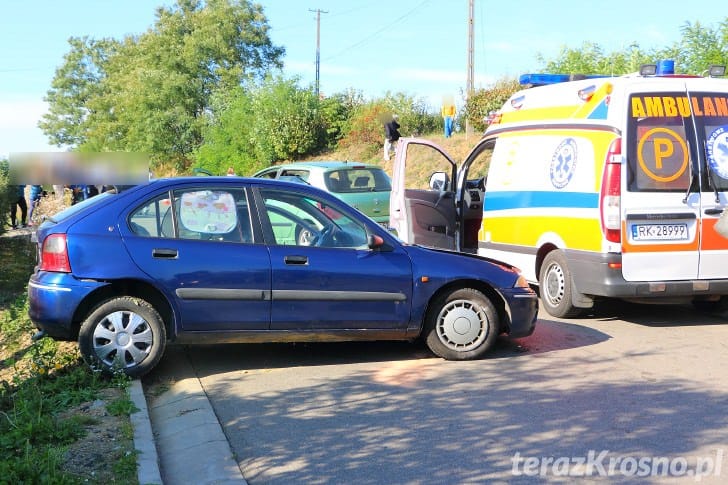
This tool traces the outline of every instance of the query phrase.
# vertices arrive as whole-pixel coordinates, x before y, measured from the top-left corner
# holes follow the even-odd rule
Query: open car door
[[[457,164],[436,145],[426,140],[414,138],[401,138],[398,145],[393,168],[392,190],[390,200],[390,226],[401,240],[407,243],[453,250],[460,250],[456,188]]]

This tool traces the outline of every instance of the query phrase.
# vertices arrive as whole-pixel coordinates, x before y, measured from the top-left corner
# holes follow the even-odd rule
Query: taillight
[[[40,270],[45,271],[71,273],[65,234],[51,234],[44,239],[42,246]]]
[[[611,242],[619,243],[621,240],[621,226],[620,207],[621,185],[621,137],[613,140],[608,150],[605,165],[600,196],[601,212],[601,220],[602,230],[607,240]]]

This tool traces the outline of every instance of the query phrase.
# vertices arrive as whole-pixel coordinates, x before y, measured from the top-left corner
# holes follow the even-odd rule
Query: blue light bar
[[[571,74],[557,74],[535,73],[531,73],[529,74],[524,74],[519,77],[519,83],[522,85],[541,86],[551,84],[555,84],[577,80],[610,77],[607,75],[593,75]]]

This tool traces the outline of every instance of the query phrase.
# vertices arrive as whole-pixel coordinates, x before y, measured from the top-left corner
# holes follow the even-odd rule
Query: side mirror
[[[370,234],[368,237],[368,245],[369,249],[378,249],[383,247],[384,245],[384,240],[381,236],[374,234]]]
[[[443,172],[436,172],[431,175],[429,182],[429,187],[434,190],[437,190],[441,192],[447,190],[449,183],[449,178],[447,174]]]

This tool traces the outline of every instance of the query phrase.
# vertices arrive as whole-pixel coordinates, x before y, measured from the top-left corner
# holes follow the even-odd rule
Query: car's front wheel
[[[132,377],[139,377],[150,371],[162,357],[166,346],[166,332],[162,318],[152,305],[142,299],[130,297],[116,297],[105,302],[95,308],[82,324],[79,333],[79,349],[86,362],[93,366],[97,366],[105,373],[122,372]]]
[[[471,288],[462,288],[440,295],[431,305],[426,318],[424,335],[427,345],[436,355],[449,360],[467,360],[479,358],[487,352],[495,342],[499,329],[498,316],[495,306],[482,292]]]

